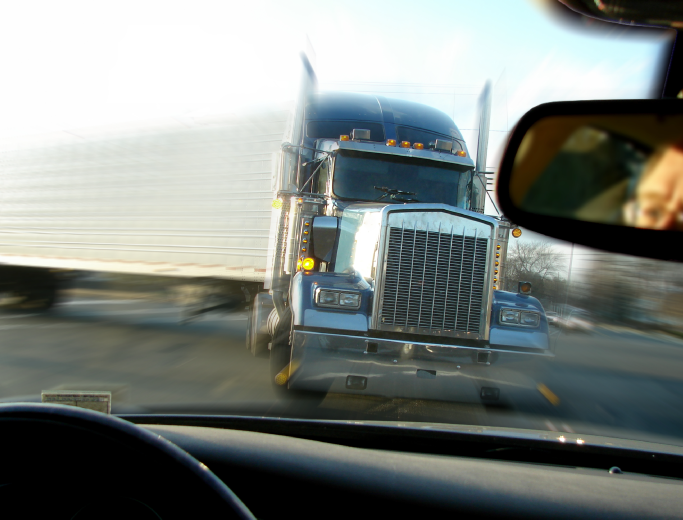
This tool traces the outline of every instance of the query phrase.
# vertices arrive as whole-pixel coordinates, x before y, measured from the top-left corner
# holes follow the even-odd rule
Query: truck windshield
[[[333,181],[333,191],[335,196],[341,199],[361,201],[381,201],[389,203],[419,202],[424,203],[441,203],[467,209],[469,198],[468,194],[471,178],[471,170],[464,166],[422,159],[352,151],[343,151],[336,157]]]

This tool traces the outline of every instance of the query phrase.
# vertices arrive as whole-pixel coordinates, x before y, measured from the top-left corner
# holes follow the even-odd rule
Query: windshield
[[[335,196],[343,200],[380,201],[400,203],[412,201],[419,202],[448,204],[452,206],[464,208],[468,202],[472,171],[466,167],[442,162],[394,156],[388,156],[349,151],[338,153],[335,162],[333,180],[333,191]]]
[[[499,215],[493,181],[510,132],[525,112],[541,103],[565,100],[658,97],[672,43],[671,32],[560,18],[533,0],[483,2],[436,0],[423,9],[409,3],[278,1],[46,2],[39,11],[24,2],[6,3],[0,18],[4,76],[0,113],[0,399],[40,401],[42,392],[111,391],[113,413],[196,413],[468,425],[542,430],[551,435],[599,434],[683,444],[683,273],[679,264],[643,260],[577,247],[523,230],[520,239],[508,233],[515,226]],[[550,181],[569,212],[574,210],[558,164]],[[359,148],[392,153],[369,153],[334,148],[341,134]],[[479,164],[479,176],[439,157]],[[453,143],[453,150],[428,148],[436,139]],[[402,140],[421,158],[402,156]],[[520,294],[520,281],[531,283],[531,295]],[[490,112],[489,131],[480,133]]]

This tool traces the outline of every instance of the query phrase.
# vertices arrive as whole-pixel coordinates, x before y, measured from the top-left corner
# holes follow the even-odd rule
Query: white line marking
[[[43,329],[68,328],[81,326],[81,324],[57,323],[59,324],[28,325],[30,324],[10,325],[0,325],[0,330],[21,329],[27,329],[34,330]]]
[[[123,310],[119,311],[115,310],[109,311],[93,311],[93,314],[104,317],[108,316],[121,315],[129,315],[152,314],[180,314],[180,309],[137,309],[135,310]]]
[[[114,299],[110,300],[73,300],[61,302],[60,305],[89,305],[124,304],[128,304],[140,302],[145,300],[140,299],[128,300],[119,300]]]

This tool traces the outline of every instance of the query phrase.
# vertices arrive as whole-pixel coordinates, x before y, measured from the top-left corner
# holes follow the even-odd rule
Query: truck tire
[[[46,269],[34,268],[12,267],[2,271],[0,291],[7,293],[17,300],[5,307],[11,310],[28,310],[36,312],[45,312],[52,308],[57,302],[59,284],[55,274]]]
[[[47,312],[57,303],[57,291],[56,287],[45,287],[38,291],[32,292],[22,305],[22,308],[29,310],[40,312]]]
[[[327,394],[324,392],[317,392],[294,390],[288,389],[288,383],[289,373],[284,369],[288,369],[291,359],[291,353],[290,334],[292,322],[292,316],[290,308],[287,308],[274,336],[271,344],[270,357],[270,368],[271,382],[275,391],[277,396],[281,399],[304,404],[308,406],[318,406],[325,398]]]
[[[253,305],[248,309],[248,314],[246,336],[246,348],[251,352],[254,357],[268,357],[268,344],[270,339],[269,335],[256,332],[255,330],[255,310]]]
[[[270,360],[269,364],[271,381],[276,392],[280,395],[286,395],[288,387],[287,383],[288,375],[283,372],[289,366],[291,355],[290,335],[292,319],[291,309],[288,307],[279,323],[272,340],[270,354]]]

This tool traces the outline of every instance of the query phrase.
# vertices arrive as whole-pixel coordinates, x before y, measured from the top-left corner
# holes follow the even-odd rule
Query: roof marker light
[[[464,150],[460,150],[456,152],[456,156],[457,155],[461,157],[466,157],[467,155],[467,154]]]
[[[453,142],[442,139],[436,139],[434,143],[434,149],[440,151],[451,152],[453,148]]]
[[[304,270],[309,271],[313,269],[315,265],[315,260],[312,258],[305,258],[302,262],[302,266]]]
[[[350,140],[350,136],[348,135],[340,135],[340,141],[348,141]]]
[[[396,140],[394,139],[389,139],[386,141],[386,145],[389,146],[396,146]]]
[[[414,143],[413,146],[414,149],[423,150],[424,148],[424,144],[422,143]]]
[[[411,144],[409,141],[402,141],[400,146],[403,148],[410,148]]]
[[[370,140],[371,136],[370,137],[371,131],[368,129],[356,129],[354,128],[351,133],[351,138],[354,140]]]

